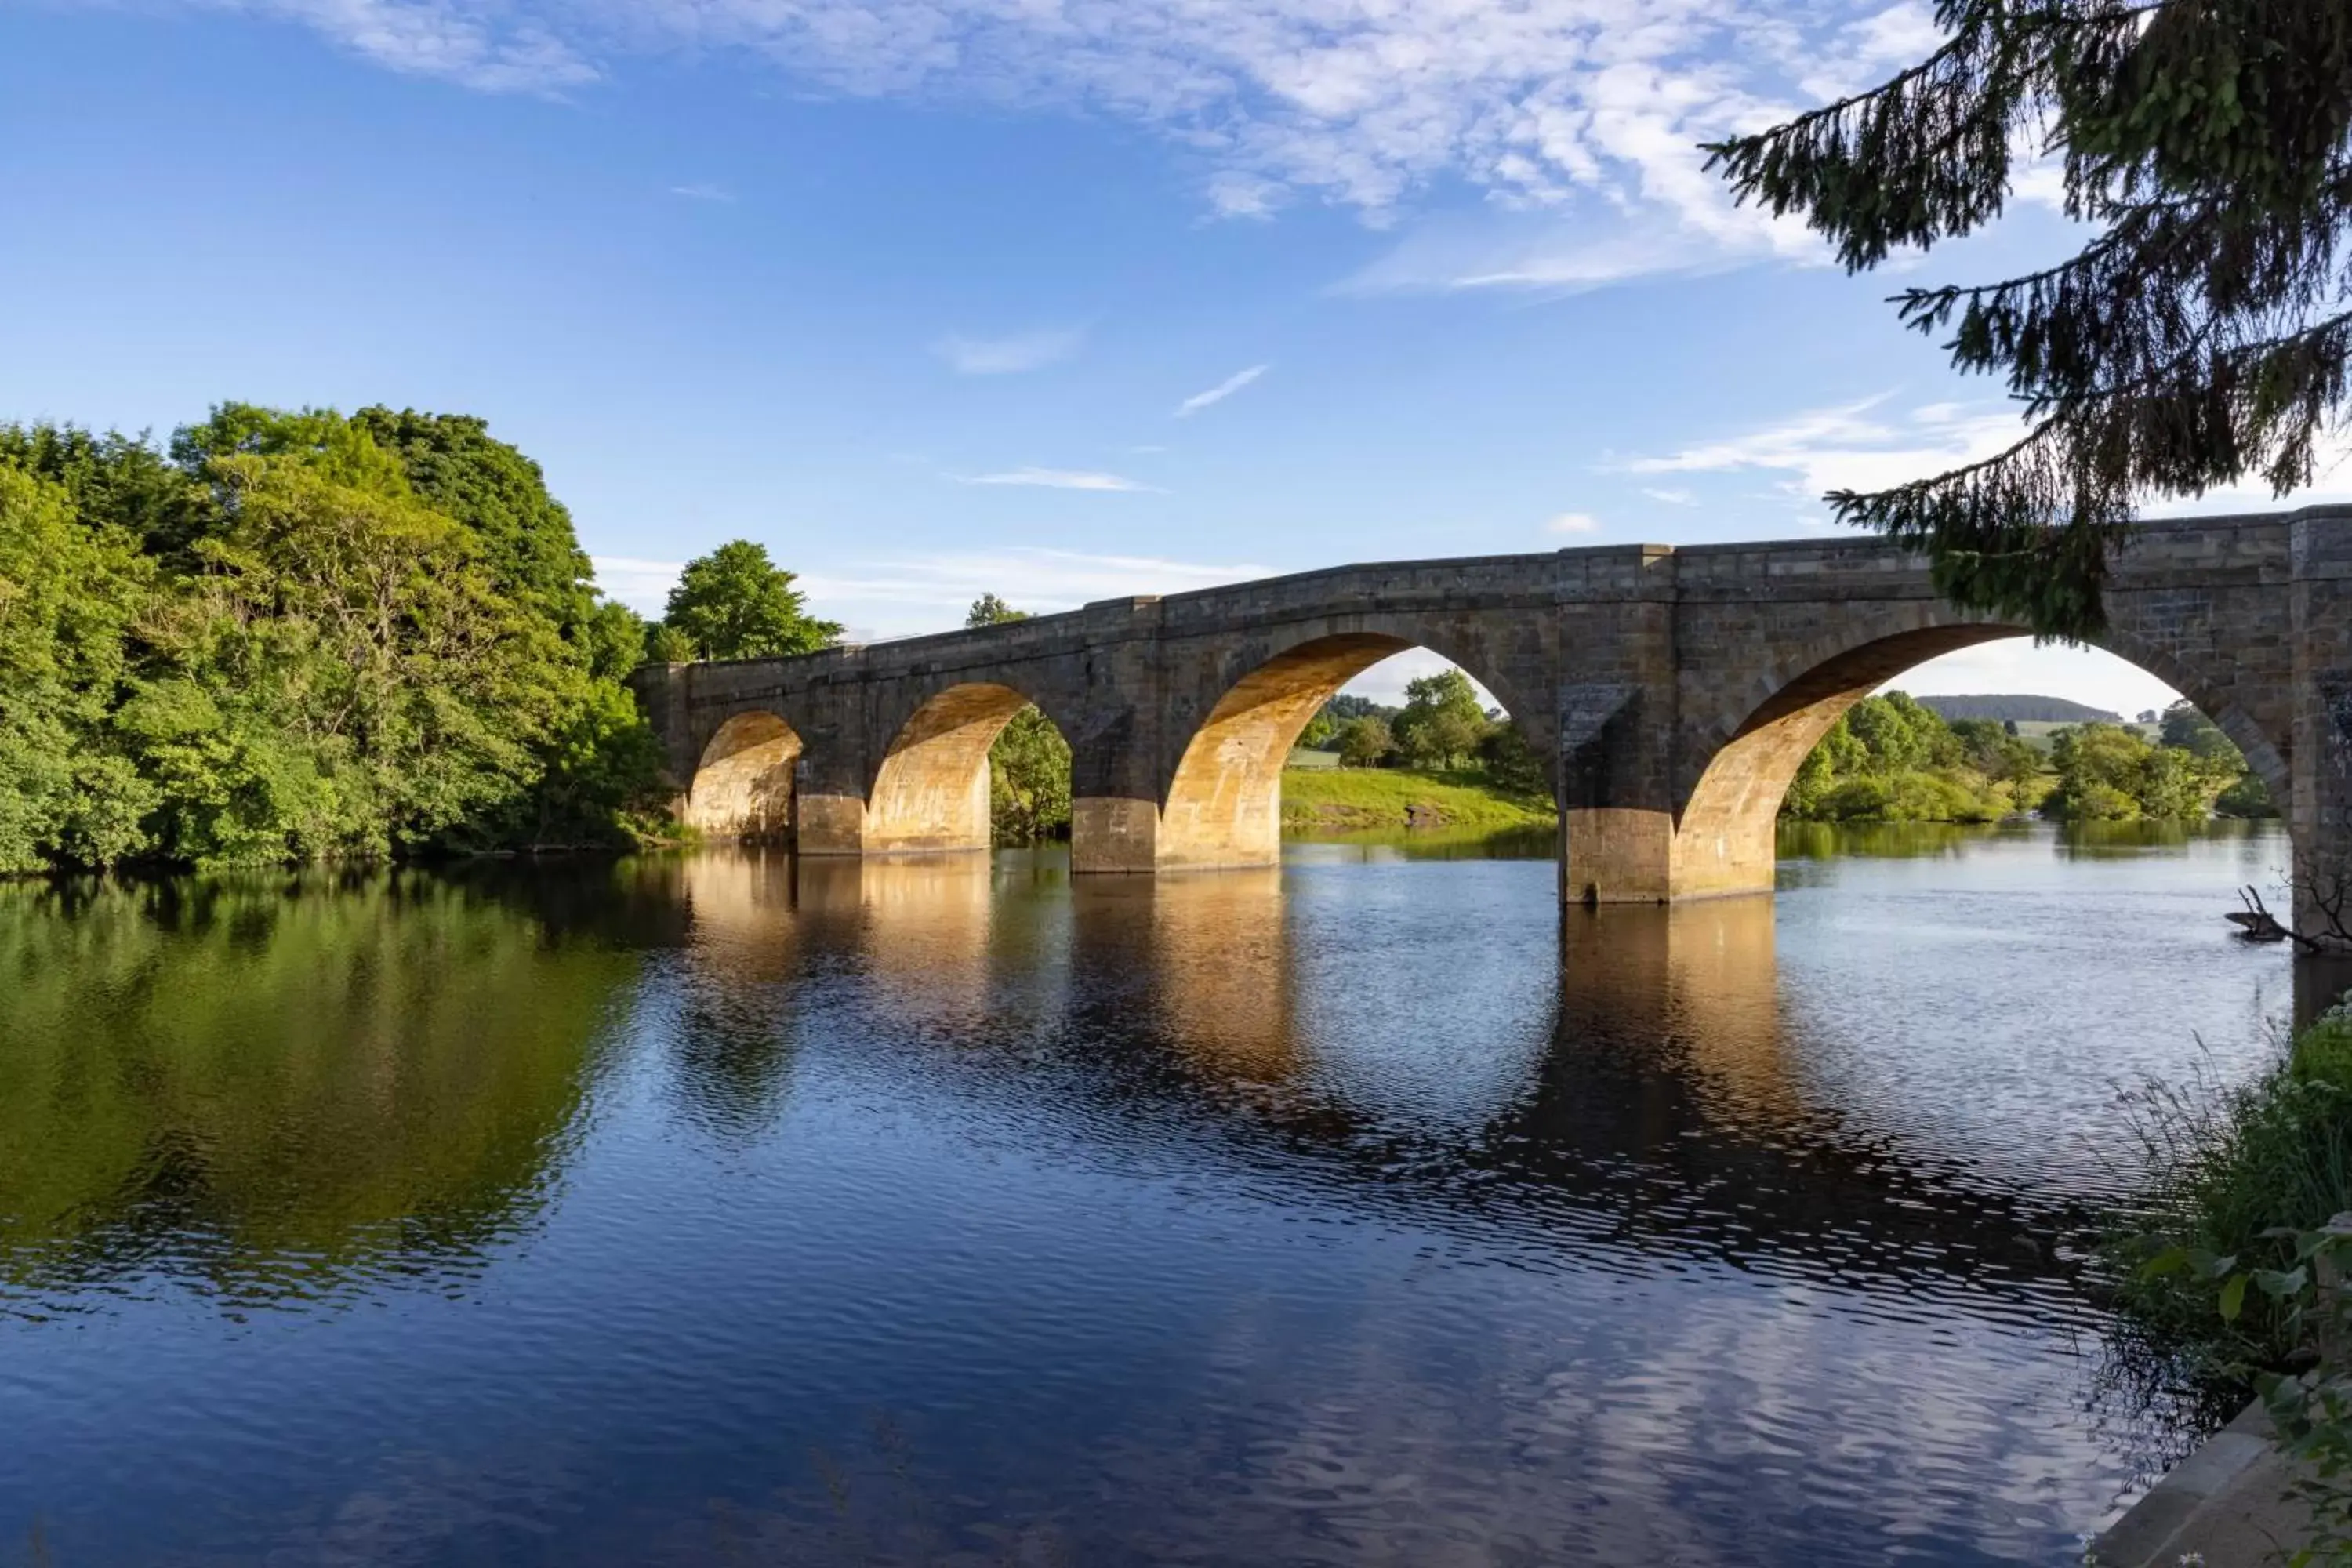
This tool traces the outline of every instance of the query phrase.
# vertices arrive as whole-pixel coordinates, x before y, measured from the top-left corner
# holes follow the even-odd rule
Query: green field
[[[1490,786],[1483,773],[1389,769],[1290,768],[1284,772],[1282,821],[1286,833],[1348,832],[1379,828],[1473,829],[1494,832],[1550,825],[1557,816],[1549,798],[1506,795]]]

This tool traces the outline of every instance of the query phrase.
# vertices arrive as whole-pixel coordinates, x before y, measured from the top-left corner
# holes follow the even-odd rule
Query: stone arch
[[[925,699],[898,729],[867,788],[863,846],[870,852],[986,851],[992,846],[989,752],[997,737],[1016,714],[1034,704],[1029,696],[1004,684],[970,680],[948,686]]]
[[[1787,652],[1736,690],[1690,739],[1688,755],[1700,768],[1676,812],[1672,880],[1676,896],[1771,888],[1775,867],[1775,831],[1780,806],[1801,763],[1844,713],[1875,689],[1926,660],[1986,642],[2032,635],[2029,627],[1972,617],[1937,601],[1874,614]],[[2281,742],[2210,679],[2129,625],[2116,625],[2094,643],[2165,681],[2207,713],[2244,752],[2249,765],[2282,802],[2289,798],[2289,776]]]
[[[1230,679],[1188,738],[1163,782],[1156,854],[1160,866],[1249,866],[1276,863],[1280,857],[1281,777],[1289,752],[1313,715],[1350,679],[1387,658],[1415,647],[1426,648],[1465,668],[1530,728],[1530,740],[1544,755],[1549,738],[1531,722],[1542,710],[1517,707],[1507,687],[1488,679],[1475,650],[1451,646],[1454,639],[1386,618],[1351,617],[1348,629],[1295,628],[1275,638],[1245,669]]]
[[[683,820],[710,838],[753,840],[785,840],[794,828],[794,773],[803,747],[801,737],[785,720],[770,710],[757,710],[737,713],[721,723],[703,748],[688,793]]]

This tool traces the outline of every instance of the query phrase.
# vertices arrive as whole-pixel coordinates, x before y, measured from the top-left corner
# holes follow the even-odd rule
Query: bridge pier
[[[1076,874],[1147,874],[1159,870],[1160,809],[1152,800],[1113,796],[1083,796],[1073,799],[1071,867]]]
[[[848,795],[803,795],[798,801],[794,847],[800,854],[821,857],[858,856],[867,852],[865,825],[866,807],[864,799]]]
[[[2352,508],[2314,509],[2296,514],[2292,530],[2293,585],[2291,602],[2294,674],[2291,799],[2279,802],[2288,817],[2295,847],[2294,888],[2295,930],[2334,940],[2339,951],[2352,949]]]

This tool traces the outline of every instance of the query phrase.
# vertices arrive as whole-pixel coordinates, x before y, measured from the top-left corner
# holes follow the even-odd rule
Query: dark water
[[[1792,837],[1778,899],[1562,916],[1547,861],[1420,857],[1412,845],[1300,845],[1283,872],[1072,881],[1048,858],[867,867],[734,856],[478,874],[0,891],[0,1563],[1358,1563],[2063,1562],[2186,1437],[2175,1418],[2115,1385],[2078,1247],[2127,1150],[2119,1088],[2140,1076],[2252,1071],[2291,992],[2287,958],[2223,934],[2234,884],[2271,881],[2284,842],[2258,835],[2063,844],[2051,835],[1921,832],[1855,844]]]

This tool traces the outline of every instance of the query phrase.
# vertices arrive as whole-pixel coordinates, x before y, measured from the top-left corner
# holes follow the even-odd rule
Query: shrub
[[[2242,1300],[2229,1312],[2198,1273],[2150,1266],[2179,1258],[2220,1260],[2239,1270],[2291,1268],[2295,1258],[2292,1232],[2314,1231],[2352,1207],[2352,1010],[2338,1007],[2302,1033],[2272,1069],[2251,1085],[2227,1091],[2149,1086],[2139,1093],[2140,1126],[2147,1168],[2144,1197],[2116,1228],[2104,1251],[2118,1274],[2119,1306],[2156,1348],[2181,1358],[2191,1375],[2242,1382],[2239,1368],[2284,1366],[2298,1350],[2293,1323],[2281,1304],[2262,1297]]]
[[[2221,793],[2215,803],[2215,811],[2221,816],[2246,819],[2273,819],[2280,815],[2275,804],[2260,777],[2250,772],[2242,775]]]

